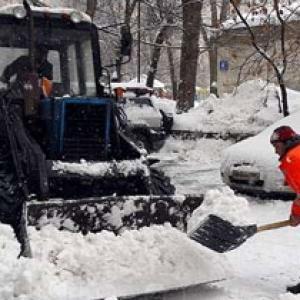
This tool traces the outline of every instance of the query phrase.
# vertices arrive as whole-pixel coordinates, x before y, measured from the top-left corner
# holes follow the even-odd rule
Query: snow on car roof
[[[142,82],[131,81],[129,82],[115,82],[111,83],[111,87],[112,89],[119,88],[123,88],[125,90],[129,88],[144,89],[148,89],[146,90],[152,91],[152,89],[146,86],[146,84]]]

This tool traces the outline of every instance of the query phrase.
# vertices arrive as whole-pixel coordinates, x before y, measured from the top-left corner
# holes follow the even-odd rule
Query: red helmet
[[[297,134],[291,127],[287,126],[280,126],[274,130],[270,138],[270,142],[272,143],[279,142],[285,142],[290,139],[296,136]]]

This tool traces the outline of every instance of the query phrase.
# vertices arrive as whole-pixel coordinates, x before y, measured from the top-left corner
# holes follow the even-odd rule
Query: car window
[[[148,98],[134,97],[136,98],[130,98],[128,99],[130,103],[140,106],[149,106],[153,107],[153,105],[150,99]]]

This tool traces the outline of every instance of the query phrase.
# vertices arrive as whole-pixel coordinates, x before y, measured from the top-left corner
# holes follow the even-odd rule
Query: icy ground
[[[17,244],[9,227],[0,225],[0,300],[90,300],[105,296],[114,299],[121,294],[147,291],[226,277],[225,281],[190,289],[168,295],[163,299],[183,300],[292,300],[300,298],[285,292],[286,285],[300,281],[300,260],[298,256],[300,245],[300,227],[294,228],[290,227],[257,234],[237,249],[225,254],[215,253],[188,239],[186,235],[168,226],[156,226],[138,231],[125,232],[122,236],[116,237],[110,233],[104,232],[98,235],[89,235],[84,237],[66,232],[59,232],[48,226],[41,231],[30,230],[30,236],[34,253],[34,259],[16,259],[18,252]],[[218,172],[222,149],[226,148],[230,143],[217,140],[181,141],[170,139],[160,153],[162,160],[162,167],[172,178],[180,192],[207,191],[205,201],[190,221],[190,228],[196,225],[207,213],[216,212],[236,223],[252,223],[263,224],[288,218],[290,203],[281,201],[261,201],[236,195],[222,184]],[[281,117],[276,111],[276,104],[267,106],[250,103],[250,90],[245,88],[245,93],[241,89],[239,98],[229,97],[212,104],[214,108],[204,111],[205,106],[183,116],[192,128],[205,128],[209,123],[220,129],[230,123],[235,129],[234,122],[239,123],[239,130],[259,130]],[[256,110],[245,109],[239,113],[239,100],[244,100]],[[256,88],[252,101],[264,99]],[[233,101],[237,102],[235,106],[222,105],[222,101]],[[294,93],[294,100],[299,99],[299,94]],[[206,122],[215,115],[212,123]]]

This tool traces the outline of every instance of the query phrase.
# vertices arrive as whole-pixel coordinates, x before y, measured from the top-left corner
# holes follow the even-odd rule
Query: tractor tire
[[[175,189],[174,185],[170,183],[170,178],[165,175],[162,171],[152,168],[150,168],[150,190],[151,194],[156,195],[172,195],[175,193]]]
[[[21,190],[17,183],[16,177],[11,168],[14,166],[10,166],[7,162],[0,161],[0,222],[8,224],[14,224],[19,222],[20,215],[22,207],[23,198],[22,195]]]
[[[22,210],[24,198],[23,193],[21,188],[18,184],[12,160],[10,155],[7,155],[7,161],[0,160],[0,222],[11,226],[18,241],[20,245],[20,253],[18,257],[22,256],[27,257],[31,257],[31,253],[30,246],[27,240],[27,232],[25,231],[21,221],[22,217]],[[0,157],[3,158],[3,155]]]
[[[0,141],[0,222],[8,224],[15,224],[19,220],[22,204],[23,198],[21,189],[18,184],[17,179],[8,141],[6,137],[1,136]]]

